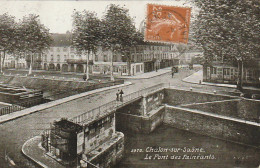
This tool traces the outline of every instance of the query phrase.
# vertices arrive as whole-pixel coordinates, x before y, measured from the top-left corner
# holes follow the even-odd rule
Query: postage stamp
[[[191,8],[181,7],[169,6],[153,4],[147,4],[146,28],[145,33],[145,41],[160,42],[161,42],[184,43],[188,43],[189,25],[190,22]]]

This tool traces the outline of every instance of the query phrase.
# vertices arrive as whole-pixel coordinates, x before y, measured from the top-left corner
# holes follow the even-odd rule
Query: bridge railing
[[[103,105],[88,111],[84,113],[74,117],[69,120],[72,121],[72,122],[83,125],[90,122],[91,121],[96,120],[109,113],[119,107],[124,105],[133,100],[139,98],[144,95],[155,91],[164,88],[166,85],[162,83],[160,84],[159,84],[149,87],[143,89],[129,94],[125,96],[123,96],[123,100],[119,101],[114,100]]]

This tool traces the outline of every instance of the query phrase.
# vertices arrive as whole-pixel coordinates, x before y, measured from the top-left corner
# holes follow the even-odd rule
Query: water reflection
[[[117,168],[181,168],[185,168],[220,167],[222,168],[227,167],[237,167],[242,168],[257,167],[260,163],[260,150],[258,149],[221,140],[212,138],[205,136],[192,133],[163,125],[150,134],[149,135],[139,134],[126,134],[125,157],[117,166]],[[162,149],[157,151],[156,149]]]

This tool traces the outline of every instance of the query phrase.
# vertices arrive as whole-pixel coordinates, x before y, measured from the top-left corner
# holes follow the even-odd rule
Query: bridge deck
[[[93,121],[97,120],[105,116],[114,112],[115,112],[115,110],[133,102],[137,100],[146,94],[159,90],[163,89],[165,86],[163,83],[155,85],[154,86],[143,89],[132,93],[125,96],[123,96],[123,102],[114,100],[101,106],[94,109],[88,111],[80,115],[74,117],[69,120],[73,122],[82,125],[86,125]]]

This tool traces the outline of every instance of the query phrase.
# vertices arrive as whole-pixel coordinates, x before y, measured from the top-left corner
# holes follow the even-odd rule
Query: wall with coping
[[[238,113],[239,117],[243,119],[260,123],[260,100],[257,100],[247,99],[244,98],[240,100],[238,104]]]
[[[212,114],[189,109],[171,106],[166,106],[164,116],[164,123],[171,126],[189,131],[196,133],[205,135],[222,139],[250,145],[260,147],[260,140],[259,142],[260,136],[259,132],[260,130],[260,125],[256,123],[248,122],[241,120]]]
[[[238,98],[238,97],[222,95],[207,93],[193,91],[176,89],[167,89],[166,87],[165,92],[165,96],[164,101],[163,103],[171,105],[189,104],[194,103],[200,103],[213,101],[228,100]]]
[[[240,119],[259,123],[260,119],[260,101],[247,99],[235,99],[233,100],[227,100],[210,102],[202,103],[189,104],[185,105],[181,105],[181,107],[189,108],[211,113],[227,116],[236,118]]]
[[[46,79],[35,77],[23,77],[15,76],[13,79],[8,82],[8,84],[15,86],[23,87],[24,85],[26,88],[39,89],[45,91],[53,90],[55,91],[73,90],[82,91],[80,90],[86,91],[104,87],[112,86],[116,84],[121,84],[125,82],[123,80],[119,80],[112,82],[97,83],[93,83],[82,81],[61,80],[51,79]]]

